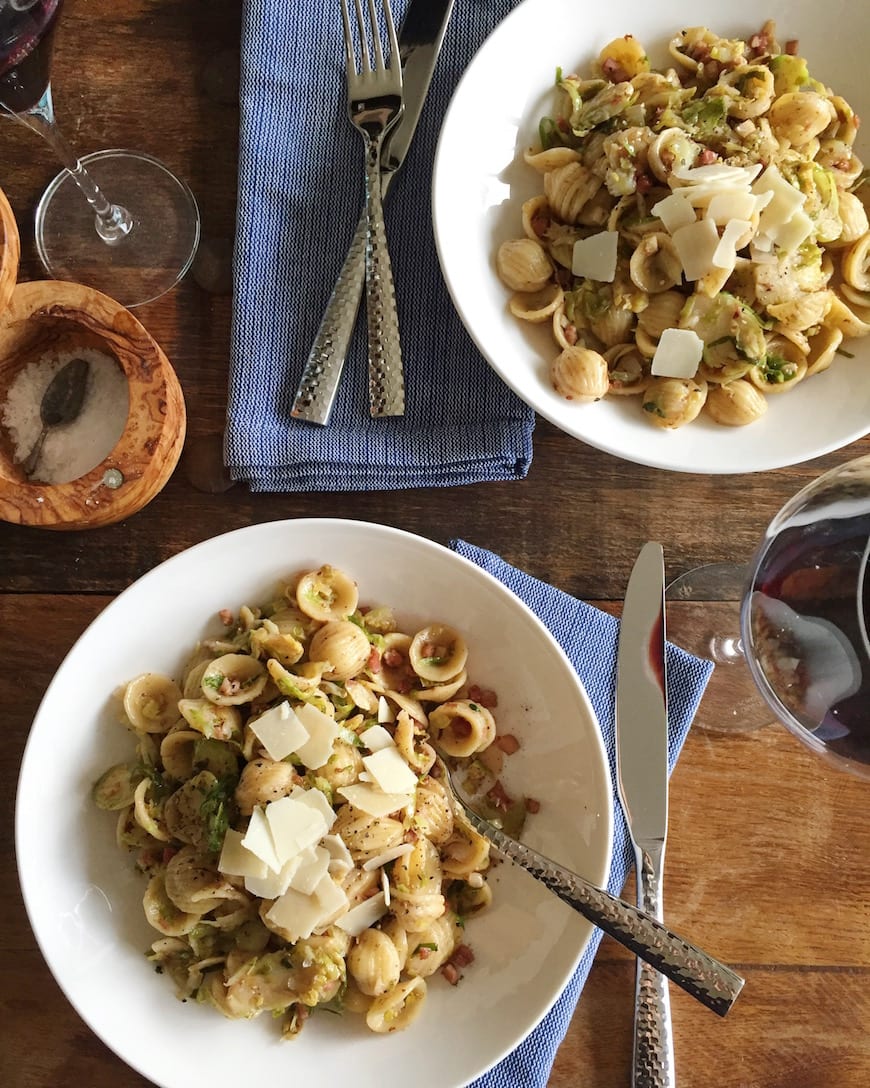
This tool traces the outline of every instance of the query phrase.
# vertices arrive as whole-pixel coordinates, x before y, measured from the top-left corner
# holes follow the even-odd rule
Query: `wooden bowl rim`
[[[93,469],[72,481],[58,484],[0,478],[0,500],[12,501],[13,493],[26,494],[39,509],[38,517],[22,518],[21,523],[49,528],[82,528],[110,524],[136,512],[149,502],[167,482],[179,459],[186,431],[186,412],[179,380],[167,356],[141,322],[119,302],[93,288],[73,282],[44,280],[19,282],[12,292],[6,309],[0,313],[0,328],[32,319],[65,319],[75,321],[72,311],[88,313],[96,307],[101,316],[122,317],[154,366],[151,381],[147,381],[127,353],[112,352],[125,373],[129,388],[129,408],[124,430],[117,443]],[[156,469],[150,476],[146,472],[115,490],[105,485],[105,474],[123,459],[124,447],[138,412],[146,421],[146,432],[155,440],[148,464]],[[84,517],[64,518],[55,507],[74,506],[81,492],[89,488],[101,488],[99,504]],[[175,406],[176,416],[166,413],[157,426],[145,410],[145,392],[151,397],[158,396]]]
[[[18,274],[20,257],[20,237],[14,213],[4,192],[0,188],[0,315],[4,311],[15,288]]]

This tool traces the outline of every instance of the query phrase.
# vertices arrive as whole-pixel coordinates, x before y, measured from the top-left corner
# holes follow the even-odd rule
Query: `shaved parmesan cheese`
[[[334,743],[339,734],[339,725],[330,717],[310,704],[303,704],[295,713],[309,734],[309,740],[296,750],[299,757],[303,764],[310,769],[316,769],[324,765],[332,753]]]
[[[389,862],[413,852],[414,847],[412,843],[403,843],[395,847],[391,848],[376,856],[364,862],[362,868],[366,871],[372,871],[381,867]]]
[[[694,377],[703,354],[704,343],[692,330],[668,328],[663,331],[654,355],[651,366],[651,373],[655,376],[689,379]]]
[[[318,925],[318,929],[331,923],[341,914],[346,913],[349,901],[345,892],[328,873],[321,880],[316,887],[313,894],[321,907],[321,915]]]
[[[316,897],[288,888],[276,900],[266,914],[266,919],[286,932],[287,939],[292,942],[309,937],[318,924],[324,912],[321,904]]]
[[[757,194],[772,193],[771,199],[761,213],[758,230],[762,234],[774,235],[777,228],[788,221],[792,216],[805,202],[805,195],[787,181],[782,175],[775,164],[771,164],[758,179],[752,187],[752,191]]]
[[[369,815],[376,817],[386,816],[410,804],[413,799],[412,794],[399,794],[385,793],[376,786],[368,784],[356,784],[340,788],[336,791],[355,807]]]
[[[761,239],[755,238],[750,247],[750,257],[753,263],[758,264],[776,264],[778,259],[772,251],[772,242],[768,239]]]
[[[388,747],[395,747],[395,742],[391,734],[381,725],[375,725],[366,729],[360,734],[360,738],[364,747],[368,748],[372,752],[376,752]]]
[[[384,696],[379,696],[377,720],[381,724],[394,722],[396,719],[396,715],[392,706]]]
[[[715,194],[710,201],[705,214],[718,226],[726,226],[730,220],[749,221],[756,209],[758,199],[754,194],[746,190],[728,189]]]
[[[298,785],[293,788],[289,796],[293,799],[297,800],[320,812],[326,822],[327,830],[331,829],[336,817],[336,813],[324,793],[318,789],[307,789]]]
[[[265,814],[277,856],[281,865],[302,851],[318,842],[328,830],[327,821],[318,809],[293,797],[285,797],[266,806]]]
[[[242,845],[263,861],[275,873],[280,871],[283,863],[278,857],[271,831],[262,806],[254,806],[248,828],[242,841]]]
[[[279,896],[266,914],[266,919],[285,931],[288,939],[294,942],[308,937],[317,929],[330,923],[338,913],[345,909],[348,902],[346,894],[329,875],[325,874],[317,883],[310,895],[289,887]]]
[[[813,231],[814,227],[813,222],[805,212],[798,210],[783,224],[777,227],[773,235],[773,239],[776,245],[785,253],[791,253],[801,245]]]
[[[340,880],[353,869],[353,861],[345,842],[337,835],[328,835],[323,837],[320,844],[330,855],[328,870],[332,876]]]
[[[761,163],[743,167],[716,162],[696,167],[679,167],[673,171],[675,177],[690,184],[711,182],[749,185],[758,176],[762,169]]]
[[[264,878],[269,870],[265,862],[243,845],[243,834],[229,827],[226,833],[218,865],[219,871],[227,875],[245,877]]]
[[[359,936],[363,931],[376,923],[387,911],[384,893],[381,892],[352,908],[335,922],[337,926],[354,937]]]
[[[289,887],[306,894],[312,894],[323,877],[328,874],[328,867],[330,859],[330,853],[324,847],[309,848],[298,855],[300,862],[290,880]]]
[[[729,221],[725,228],[712,258],[712,263],[715,267],[731,270],[735,267],[737,244],[752,230],[752,225],[747,221],[734,219]]]
[[[573,248],[572,261],[572,272],[576,276],[603,282],[613,282],[616,270],[618,231],[601,231],[587,238],[576,241]]]
[[[363,763],[379,787],[386,793],[406,793],[416,789],[417,777],[405,761],[398,749],[394,745],[375,752],[371,755],[363,757]]]
[[[682,264],[685,278],[690,281],[699,280],[711,270],[713,255],[719,243],[719,236],[715,225],[711,220],[704,218],[676,230],[672,236],[674,244]]]
[[[252,730],[262,743],[272,760],[281,761],[294,752],[309,739],[309,734],[286,700],[277,706],[270,709],[249,723]]]
[[[660,218],[667,231],[672,234],[678,229],[695,221],[696,215],[694,209],[691,204],[681,192],[677,191],[660,201],[651,208],[652,214]]]
[[[391,902],[391,897],[389,879],[386,870],[381,869],[381,881],[385,902],[385,906],[388,908]]]
[[[718,195],[734,193],[744,193],[749,191],[735,186],[725,186],[718,184],[706,184],[686,187],[678,191],[686,201],[696,208],[707,207]]]
[[[290,885],[291,880],[302,861],[302,855],[297,855],[292,858],[276,873],[267,869],[265,874],[262,878],[250,876],[245,877],[244,883],[247,891],[253,895],[263,899],[275,899],[284,893]]]

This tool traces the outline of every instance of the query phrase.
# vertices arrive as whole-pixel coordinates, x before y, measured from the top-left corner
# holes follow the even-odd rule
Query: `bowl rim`
[[[15,216],[10,203],[4,192],[0,188],[0,316],[4,311],[16,286],[20,260],[20,236]]]
[[[22,282],[15,285],[6,308],[0,314],[0,329],[29,320],[68,319],[103,339],[126,376],[129,389],[129,408],[124,430],[116,445],[93,469],[72,481],[54,484],[0,476],[0,519],[49,528],[82,528],[104,526],[138,511],[162,489],[179,460],[186,433],[186,408],[179,379],[167,356],[139,319],[118,301],[86,285],[64,281],[43,280]],[[125,483],[118,489],[106,485],[105,476],[110,469],[121,469]],[[123,472],[125,457],[136,452],[137,471]],[[87,314],[99,311],[102,321],[89,328]],[[82,499],[83,493],[92,497],[87,506]],[[106,325],[116,339],[105,336]],[[92,500],[97,491],[99,501]]]

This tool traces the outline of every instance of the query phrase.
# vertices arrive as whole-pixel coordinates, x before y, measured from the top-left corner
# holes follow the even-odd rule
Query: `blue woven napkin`
[[[450,547],[498,579],[528,606],[549,629],[573,664],[596,712],[608,755],[612,777],[615,784],[615,699],[616,655],[619,625],[617,619],[512,567],[493,553],[456,539]],[[569,984],[545,1018],[510,1055],[474,1083],[472,1088],[545,1088],[556,1052],[566,1033],[602,935],[597,929]],[[666,650],[667,688],[669,715],[668,761],[670,771],[676,762],[714,664],[703,661],[668,643]],[[633,850],[619,800],[614,796],[614,848],[607,888],[619,894],[633,863]],[[626,1001],[632,1000],[633,991],[626,993]]]
[[[290,412],[298,380],[350,242],[364,198],[362,139],[347,120],[342,24],[338,0],[245,0],[243,14],[238,214],[234,274],[234,308],[225,453],[231,475],[257,491],[368,490],[450,485],[525,477],[531,460],[534,413],[504,385],[476,350],[451,304],[437,261],[430,212],[431,173],[438,134],[451,94],[472,56],[517,0],[457,2],[409,156],[392,186],[386,210],[405,362],[407,403],[405,417],[371,420],[368,409],[364,303],[328,428],[291,419]],[[397,26],[409,0],[393,0]]]

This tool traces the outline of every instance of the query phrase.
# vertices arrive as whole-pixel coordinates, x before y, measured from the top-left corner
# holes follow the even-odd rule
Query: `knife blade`
[[[641,549],[629,579],[620,626],[617,668],[616,724],[617,788],[635,851],[638,906],[662,921],[662,881],[668,817],[667,705],[665,651],[665,600],[663,547],[659,543],[649,542]],[[676,1085],[668,980],[646,963],[637,962],[632,1075],[633,1088],[672,1088]]]
[[[291,411],[292,417],[323,425],[328,423],[361,299],[365,275],[366,218],[363,212],[303,370]],[[410,0],[399,31],[399,50],[403,71],[403,116],[385,142],[381,156],[382,194],[386,193],[393,178],[403,163],[412,141],[428,91],[455,0]]]

